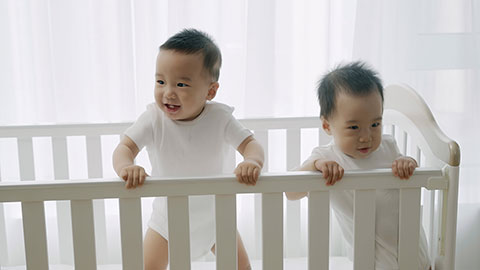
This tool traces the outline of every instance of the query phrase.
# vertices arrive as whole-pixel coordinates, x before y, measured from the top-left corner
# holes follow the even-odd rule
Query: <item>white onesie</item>
[[[146,110],[131,127],[126,130],[125,134],[134,141],[139,149],[146,147],[152,167],[151,176],[198,176],[215,175],[232,172],[224,172],[226,157],[230,147],[236,148],[252,133],[238,122],[232,115],[233,108],[217,102],[207,102],[203,111],[198,117],[191,121],[174,121],[164,115],[163,111],[154,103],[148,105]],[[215,242],[214,201],[214,195],[207,196],[189,196],[191,258],[195,259],[208,253]],[[148,224],[150,228],[156,231],[168,240],[167,206],[165,197],[158,197],[154,199],[152,215]]]
[[[398,190],[389,189],[387,190],[377,190],[376,194],[375,251],[375,270],[398,270],[398,264],[397,260],[398,238],[399,198]],[[315,160],[320,158],[335,161],[346,170],[363,170],[383,168],[391,168],[393,161],[401,155],[399,150],[393,137],[389,135],[383,135],[379,148],[365,159],[355,159],[346,155],[332,142],[327,145],[314,148],[310,157],[305,162],[311,160]],[[353,241],[353,202],[354,196],[353,191],[331,191],[330,195],[332,207],[339,223],[343,235],[349,245],[350,251],[350,255]],[[419,258],[420,270],[424,270],[429,269],[430,265],[428,257],[427,242],[423,228],[420,228],[419,250],[420,250]]]

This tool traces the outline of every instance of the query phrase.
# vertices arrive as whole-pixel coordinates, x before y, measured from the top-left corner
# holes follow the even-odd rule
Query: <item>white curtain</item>
[[[430,106],[445,133],[459,142],[462,152],[457,260],[458,269],[471,269],[480,264],[480,258],[473,253],[480,248],[480,231],[476,228],[480,221],[479,183],[475,181],[480,169],[480,161],[474,155],[480,151],[475,135],[480,132],[478,123],[480,95],[478,91],[480,58],[480,2],[476,0],[391,0],[277,0],[251,1],[133,0],[0,0],[0,125],[53,123],[133,121],[153,99],[154,65],[158,46],[170,36],[183,28],[194,27],[210,33],[220,46],[224,60],[220,78],[220,88],[216,100],[235,106],[235,115],[240,118],[252,117],[311,116],[319,113],[314,89],[321,75],[340,62],[360,59],[371,63],[380,73],[386,84],[400,82],[409,84],[419,91]],[[1,179],[14,178],[5,167],[0,167]],[[104,167],[105,177],[114,176],[112,168]],[[36,177],[47,178],[40,170]],[[0,158],[9,159],[4,150]]]

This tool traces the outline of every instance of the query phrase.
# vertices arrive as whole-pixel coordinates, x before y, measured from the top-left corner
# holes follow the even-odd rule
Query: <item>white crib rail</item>
[[[26,250],[46,246],[44,228],[43,202],[51,200],[71,200],[75,265],[76,269],[96,269],[95,240],[92,200],[107,198],[120,198],[120,205],[123,248],[128,249],[123,253],[123,266],[141,267],[141,243],[142,239],[139,201],[140,197],[168,196],[169,217],[170,257],[171,269],[190,269],[188,230],[188,195],[216,195],[217,214],[223,217],[217,220],[217,233],[221,234],[217,256],[217,269],[229,268],[235,264],[236,252],[236,224],[229,218],[223,218],[225,214],[231,217],[235,216],[235,194],[246,193],[262,193],[262,213],[264,242],[263,269],[283,269],[283,199],[282,192],[289,191],[297,192],[304,191],[311,191],[309,227],[309,269],[328,269],[328,231],[318,231],[328,223],[328,190],[356,190],[355,199],[355,248],[354,261],[355,269],[370,269],[374,259],[374,190],[391,188],[400,189],[400,230],[399,257],[400,269],[413,269],[417,261],[410,259],[418,248],[418,223],[410,221],[420,219],[420,188],[439,189],[447,188],[449,177],[442,169],[422,169],[416,171],[410,181],[397,181],[388,169],[360,172],[347,172],[342,181],[333,186],[326,186],[323,181],[319,181],[320,173],[300,172],[262,175],[256,186],[247,186],[239,184],[232,175],[202,178],[148,179],[143,187],[132,190],[126,190],[123,183],[115,179],[62,180],[46,182],[0,182],[0,202],[21,202],[29,207],[23,209],[24,221],[33,228],[36,238],[26,242]],[[48,260],[46,247],[42,252],[26,253],[27,265],[28,269],[48,269]],[[135,233],[123,232],[124,228],[133,229]],[[132,253],[127,250],[140,249]]]
[[[392,125],[388,132],[395,136],[402,152],[415,157],[421,166],[440,168],[447,164],[444,174],[450,182],[431,180],[429,188],[441,191],[423,191],[423,221],[427,226],[432,255],[438,260],[436,269],[454,269],[455,242],[459,152],[458,145],[441,132],[425,102],[408,86],[394,85],[385,88],[385,124]],[[27,183],[14,183],[21,185],[37,184],[31,181],[36,178],[35,149],[35,139],[42,137],[51,137],[54,179],[58,179],[52,186],[80,184],[85,189],[87,182],[79,180],[65,181],[70,175],[69,159],[77,153],[72,153],[67,142],[71,136],[81,136],[85,138],[88,178],[103,178],[101,150],[102,136],[121,134],[131,123],[112,123],[108,124],[85,124],[0,127],[0,147],[2,147],[2,138],[13,139],[17,145],[20,180]],[[75,258],[71,252],[75,241],[72,237],[78,229],[96,233],[92,247],[92,240],[84,239],[74,245],[91,246],[90,253],[97,254],[96,263],[101,263],[106,257],[110,244],[106,239],[105,208],[103,200],[96,200],[105,196],[90,189],[95,196],[83,194],[75,198],[70,191],[67,196],[36,201],[17,199],[23,201],[25,234],[35,233],[37,238],[44,238],[45,224],[37,226],[27,220],[45,219],[43,200],[57,200],[56,205],[59,243],[60,263],[73,264]],[[255,193],[254,215],[255,243],[248,254],[258,258],[262,253],[277,259],[283,252],[285,257],[304,256],[303,249],[299,247],[304,231],[301,222],[301,201],[287,201],[285,213],[276,211],[274,217],[286,233],[277,237],[284,245],[276,245],[271,249],[262,245],[262,228],[272,228],[271,224],[262,222],[265,211],[262,207],[262,200],[278,208],[279,196],[283,189],[270,189],[260,190],[256,187],[249,192]],[[305,117],[307,118],[247,119],[240,120],[244,125],[254,131],[256,138],[261,142],[267,154],[263,172],[268,172],[272,161],[268,160],[269,146],[270,131],[285,130],[285,144],[280,146],[286,149],[285,169],[289,170],[300,164],[300,151],[304,129],[318,129],[318,144],[326,144],[331,138],[322,131],[319,117]],[[123,265],[131,269],[139,269],[142,262],[141,253],[141,224],[135,222],[139,217],[131,217],[132,213],[141,206],[139,198],[148,195],[141,193],[134,196],[115,194],[110,198],[120,198],[121,240],[129,245],[122,244]],[[309,223],[308,250],[321,250],[320,254],[309,255],[310,265],[321,265],[323,270],[328,268],[328,234],[316,229],[329,223],[328,198],[328,189],[319,189],[311,192],[308,204],[314,204],[316,208],[308,207]],[[0,266],[9,258],[7,228],[2,194],[0,198]],[[86,228],[75,228],[71,214],[72,209],[88,209],[92,203],[92,214],[85,217],[94,222]],[[214,193],[219,201],[223,201],[216,211],[232,216],[232,193]],[[35,269],[42,269],[47,248],[39,244],[33,259],[28,263],[37,265]],[[225,268],[231,267],[231,259],[220,248],[217,262]],[[217,220],[217,227],[231,232],[234,223],[223,224],[225,220]],[[266,184],[273,178],[293,177],[289,174],[261,176]],[[39,241],[25,239],[26,256],[32,253],[32,243]],[[233,240],[231,236],[220,240],[217,245],[232,246]],[[371,192],[375,188],[380,188],[384,181],[378,181],[367,192],[364,187],[357,194]],[[408,249],[398,252],[406,259],[413,250]],[[368,195],[358,195],[357,200],[369,202]],[[5,178],[0,171],[0,187],[3,191]],[[285,190],[295,191],[299,182],[295,182],[295,187],[285,186]],[[95,179],[106,183],[119,181],[104,179]],[[302,176],[292,175],[300,181],[307,180]],[[232,153],[230,165],[233,171],[234,157]],[[311,185],[304,184],[303,190],[310,190]],[[402,238],[401,242],[408,243],[412,239]],[[367,254],[372,249],[360,249]],[[417,200],[418,194],[408,195]],[[137,254],[128,259],[126,254]],[[170,195],[186,196],[191,193]],[[241,194],[249,190],[236,190]],[[94,200],[85,204],[81,200]],[[362,261],[356,261],[357,265],[364,265]],[[98,182],[92,185],[101,189]],[[262,199],[262,192],[269,193]],[[324,205],[316,213],[319,204]],[[371,209],[364,214],[372,215]],[[421,175],[422,169],[415,173]],[[283,214],[287,218],[282,222]],[[116,190],[123,190],[119,185]],[[182,180],[181,185],[188,183]],[[412,193],[406,189],[404,193]],[[108,156],[112,153],[102,153]],[[363,211],[360,205],[358,211]]]

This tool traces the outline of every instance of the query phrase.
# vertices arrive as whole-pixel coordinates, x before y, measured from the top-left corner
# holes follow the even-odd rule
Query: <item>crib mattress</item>
[[[307,260],[306,256],[301,258],[288,258],[284,259],[284,270],[292,270],[307,269]],[[352,262],[345,257],[330,257],[330,270],[349,270],[353,269]],[[215,269],[215,262],[193,262],[191,270],[210,270]],[[121,265],[99,265],[97,270],[122,270]],[[49,270],[74,270],[74,267],[69,265],[51,265]],[[262,260],[252,260],[251,262],[253,270],[258,270],[262,269]],[[27,268],[24,266],[16,266],[12,267],[0,267],[1,270],[24,270]]]

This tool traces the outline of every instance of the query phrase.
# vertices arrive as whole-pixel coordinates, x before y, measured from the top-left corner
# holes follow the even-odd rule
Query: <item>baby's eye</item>
[[[378,121],[377,123],[372,124],[372,127],[379,127],[381,125]]]
[[[157,83],[161,85],[164,85],[166,83],[162,80],[157,80]]]
[[[177,87],[187,87],[188,85],[184,83],[177,83]]]
[[[359,128],[357,125],[353,125],[355,126],[349,126],[348,129],[350,129],[355,130]]]

